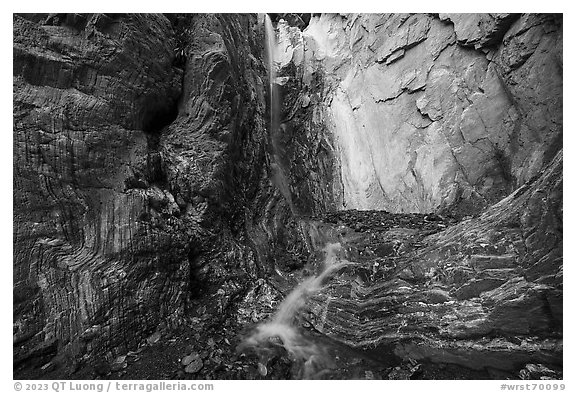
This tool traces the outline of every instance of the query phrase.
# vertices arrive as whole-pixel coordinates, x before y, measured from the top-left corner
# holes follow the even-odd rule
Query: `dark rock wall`
[[[324,94],[323,70],[319,68],[308,83],[304,82],[302,68],[291,63],[282,69],[280,76],[287,78],[286,83],[278,88],[282,92],[283,104],[280,129],[277,137],[282,148],[280,152],[281,164],[289,174],[290,182],[290,189],[295,208],[298,214],[308,215],[321,213],[337,209],[338,205],[334,197],[339,191],[337,187],[339,180],[336,174],[339,169],[333,153],[335,148],[333,135],[322,114],[322,104],[326,98]]]
[[[145,190],[133,190],[128,186],[134,174],[134,164],[147,157],[147,137],[142,131],[151,114],[175,103],[180,93],[182,71],[172,67],[175,43],[170,23],[162,16],[117,16],[97,15],[77,16],[78,22],[70,25],[67,19],[44,17],[39,21],[28,15],[15,15],[14,22],[14,242],[15,361],[19,361],[47,348],[67,348],[75,357],[99,347],[111,348],[137,342],[140,334],[162,317],[177,313],[181,304],[188,267],[183,245],[172,239],[176,246],[168,259],[156,250],[173,246],[140,224],[140,215],[147,209],[149,197]]]
[[[184,323],[183,314],[196,306],[196,299],[221,286],[226,293],[209,306],[222,312],[247,282],[234,276],[254,273],[258,266],[244,239],[244,207],[253,203],[266,169],[265,149],[267,137],[264,119],[265,105],[262,54],[263,31],[255,15],[90,15],[14,15],[14,354],[16,366],[24,361],[41,364],[58,352],[65,364],[74,366],[79,358],[90,362],[94,354],[111,358],[134,347],[159,327],[174,323]]]

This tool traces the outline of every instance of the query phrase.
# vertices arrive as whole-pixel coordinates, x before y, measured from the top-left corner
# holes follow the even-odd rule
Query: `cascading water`
[[[328,244],[324,247],[325,257],[318,269],[319,273],[305,279],[286,296],[271,319],[258,325],[251,334],[239,345],[238,350],[244,352],[253,350],[260,358],[259,369],[262,375],[267,375],[267,363],[280,348],[284,348],[294,362],[301,367],[299,377],[306,378],[318,378],[332,363],[323,345],[314,342],[304,334],[295,322],[296,315],[304,308],[308,299],[323,288],[327,279],[333,274],[351,262],[340,256],[343,252],[341,243],[327,243],[327,238],[320,235],[318,228],[312,223],[307,223],[310,230],[310,248],[316,249],[323,244]],[[280,121],[281,101],[278,86],[275,82],[276,78],[276,67],[274,61],[274,54],[277,46],[276,41],[276,34],[270,19],[266,14],[265,19],[267,64],[269,76],[270,116],[270,133],[273,161],[271,165],[273,173],[273,181],[285,198],[293,214],[296,215],[292,200],[288,182],[281,164]]]
[[[273,182],[284,197],[293,214],[295,214],[295,210],[290,189],[288,180],[284,172],[281,160],[281,147],[279,141],[281,129],[280,125],[281,103],[279,87],[276,83],[276,66],[274,61],[277,46],[276,33],[269,16],[265,13],[265,34],[266,48],[267,66],[269,79],[270,115],[270,136],[272,151],[272,159],[271,166]]]
[[[323,288],[325,281],[329,276],[350,263],[346,260],[339,257],[338,255],[342,248],[340,243],[329,243],[324,249],[325,255],[322,272],[315,276],[307,278],[296,287],[282,302],[272,319],[257,326],[254,332],[239,345],[239,350],[253,349],[260,357],[261,370],[266,370],[266,363],[276,344],[285,348],[293,360],[302,363],[301,378],[318,378],[326,368],[330,366],[330,360],[326,355],[324,349],[319,345],[302,335],[298,327],[293,323],[297,314],[305,305],[308,298]]]
[[[280,106],[279,98],[275,91],[274,87],[276,79],[276,68],[274,63],[275,51],[277,46],[276,37],[276,33],[270,18],[266,13],[265,18],[265,33],[266,47],[267,67],[269,79],[270,112],[271,122],[270,128],[275,130],[279,125],[279,104]]]

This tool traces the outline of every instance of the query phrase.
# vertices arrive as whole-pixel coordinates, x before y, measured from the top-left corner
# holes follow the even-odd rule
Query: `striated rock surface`
[[[323,245],[338,243],[342,246],[337,259],[349,263],[324,279],[322,288],[312,292],[293,322],[299,327],[300,340],[321,348],[319,357],[326,361],[321,378],[403,379],[561,379],[563,360],[563,292],[562,151],[560,151],[540,175],[474,218],[470,217],[460,221],[435,214],[396,214],[374,210],[343,210],[320,214],[301,222],[316,251],[305,269],[297,274],[298,282],[304,283],[322,271],[323,255],[318,252]],[[240,306],[238,318],[246,324],[273,319],[274,303],[279,304],[282,298],[268,283],[260,282]],[[282,351],[281,343],[264,349],[266,356],[244,360],[255,370],[262,361],[292,359],[292,371],[285,377],[296,377],[305,366]],[[286,301],[298,291],[280,288]],[[286,368],[273,362],[269,368],[278,372]],[[359,377],[356,366],[367,373]],[[320,333],[334,341],[318,337]]]
[[[323,167],[309,169],[313,173],[331,173],[315,186],[301,181],[297,170],[293,170],[292,186],[296,195],[312,195],[329,207],[336,206],[342,209],[383,209],[395,212],[427,212],[449,207],[453,210],[460,205],[463,211],[478,211],[497,201],[536,175],[552,158],[562,144],[562,17],[557,15],[480,14],[441,14],[343,15],[323,14],[312,18],[304,32],[279,22],[280,47],[277,57],[279,68],[289,79],[280,81],[288,91],[284,119],[285,138],[295,145],[309,146],[322,157]],[[294,167],[307,166],[302,153],[286,152]]]
[[[155,131],[154,119],[170,111],[180,96],[182,71],[172,66],[175,39],[169,20],[159,15],[137,16],[77,15],[68,17],[14,15],[14,235],[14,345],[16,365],[32,356],[42,363],[42,355],[59,352],[77,358],[96,349],[104,352],[113,347],[137,344],[147,330],[181,310],[188,272],[186,244],[180,238],[164,239],[143,226],[139,217],[148,210],[152,200],[165,199],[164,193],[156,188],[134,190],[130,185],[137,181],[148,183],[145,178],[137,180],[134,170],[137,161],[146,161],[148,148],[146,131]]]
[[[330,283],[329,288],[312,301],[307,317],[317,329],[351,346],[386,353],[392,352],[401,359],[456,364],[478,370],[488,369],[519,372],[524,365],[531,363],[546,364],[556,369],[562,365],[562,287],[562,155],[560,151],[539,179],[523,187],[493,206],[477,218],[465,220],[438,233],[418,238],[418,232],[398,220],[392,229],[377,232],[373,226],[360,236],[341,238],[348,249],[347,258],[355,263]],[[386,242],[395,245],[384,253]],[[379,214],[382,225],[389,219]]]
[[[262,35],[256,16],[248,15],[155,15],[56,14],[52,15],[14,15],[14,354],[15,370],[22,364],[43,366],[49,359],[54,375],[67,375],[80,365],[110,362],[141,344],[158,340],[163,329],[185,323],[189,308],[196,309],[195,299],[213,290],[223,294],[204,304],[222,317],[222,312],[247,282],[237,277],[255,268],[239,268],[240,264],[255,265],[253,253],[246,254],[243,230],[243,206],[252,201],[265,170],[265,143]]]

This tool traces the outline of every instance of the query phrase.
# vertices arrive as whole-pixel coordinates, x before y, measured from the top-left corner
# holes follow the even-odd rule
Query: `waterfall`
[[[338,254],[341,249],[341,243],[330,243],[324,248],[325,256],[323,264],[323,270],[318,275],[307,278],[296,287],[282,302],[271,320],[260,324],[250,336],[239,346],[239,350],[254,349],[260,358],[261,368],[265,370],[266,364],[274,345],[282,345],[293,359],[302,363],[301,378],[314,378],[320,376],[325,369],[330,366],[330,360],[322,347],[303,336],[294,322],[296,315],[305,305],[309,297],[323,288],[324,282],[329,276],[345,266],[351,264],[347,260],[338,258]],[[280,343],[273,341],[279,339]]]
[[[276,68],[274,63],[275,53],[277,45],[276,38],[276,33],[269,16],[265,13],[265,32],[267,69],[269,78],[270,115],[270,125],[271,129],[276,129],[279,125],[279,114],[280,106],[279,98],[275,92],[274,86],[276,79]]]
[[[267,363],[272,358],[279,348],[284,348],[288,353],[291,359],[301,366],[300,377],[305,378],[318,378],[330,367],[332,363],[324,347],[304,335],[295,321],[298,314],[305,306],[308,299],[323,288],[327,279],[340,269],[351,263],[339,256],[342,252],[342,245],[338,243],[328,243],[323,249],[325,256],[318,273],[305,279],[288,294],[270,319],[259,324],[242,342],[238,347],[239,351],[253,350],[260,358],[259,370],[262,375],[267,375]],[[277,49],[276,33],[270,19],[267,14],[265,18],[266,54],[269,80],[270,114],[270,128],[272,181],[285,198],[293,214],[295,214],[288,179],[285,174],[282,163],[281,129],[281,100],[279,87],[275,82],[277,73],[274,54]],[[312,224],[311,242],[323,244],[326,240],[317,233],[318,229]]]
[[[274,62],[277,47],[276,32],[269,16],[265,13],[265,25],[266,59],[269,81],[269,96],[270,124],[269,129],[272,151],[272,160],[270,165],[272,172],[272,181],[284,197],[293,214],[295,214],[295,209],[293,203],[288,179],[283,169],[281,153],[282,149],[280,141],[280,134],[281,130],[280,117],[282,108],[279,87],[276,83],[276,66]]]

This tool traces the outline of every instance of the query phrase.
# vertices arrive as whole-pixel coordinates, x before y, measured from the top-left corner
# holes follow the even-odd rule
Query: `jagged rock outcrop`
[[[252,201],[266,171],[265,97],[263,88],[262,29],[255,15],[209,15],[169,16],[159,15],[57,14],[53,15],[14,15],[14,365],[45,365],[46,371],[65,364],[55,375],[65,375],[79,365],[111,360],[133,348],[160,327],[186,323],[187,308],[197,309],[194,299],[219,290],[225,293],[205,303],[218,317],[248,282],[238,278],[256,269],[254,253],[246,251],[243,207]]]
[[[552,158],[562,145],[562,17],[557,15],[475,14],[443,14],[339,15],[324,14],[312,18],[304,32],[279,22],[279,48],[277,58],[287,99],[284,117],[285,138],[294,145],[311,146],[311,150],[326,156],[323,169],[311,168],[312,173],[330,173],[330,183],[301,180],[297,169],[308,165],[302,152],[287,152],[287,161],[293,163],[292,191],[303,200],[313,194],[316,205],[352,209],[383,209],[396,212],[429,212],[441,208],[461,206],[462,214],[476,212],[500,199],[536,175]]]

